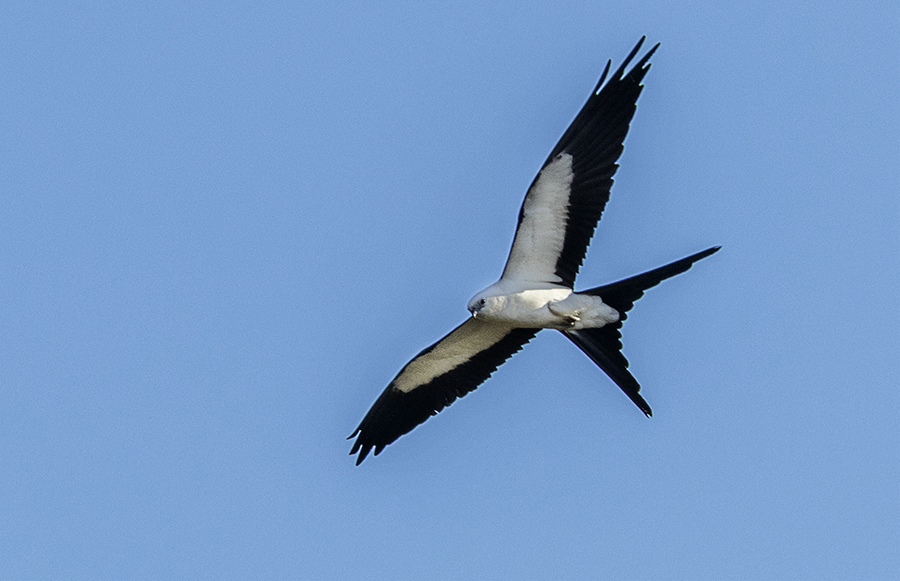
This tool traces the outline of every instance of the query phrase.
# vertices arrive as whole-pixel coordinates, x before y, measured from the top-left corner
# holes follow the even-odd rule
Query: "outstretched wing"
[[[590,97],[551,153],[528,190],[519,214],[518,226],[508,260],[501,278],[524,281],[557,283],[572,288],[597,224],[608,200],[618,159],[642,88],[641,82],[650,66],[648,60],[659,45],[653,46],[626,75],[625,68],[638,52],[643,42],[643,37],[607,83],[602,86],[610,67],[611,60]]]
[[[539,329],[509,328],[470,318],[442,339],[419,354],[405,366],[375,402],[350,438],[357,437],[349,454],[359,453],[356,464],[360,465],[373,447],[375,456],[384,448],[456,400],[477,388],[504,362],[535,336]]]

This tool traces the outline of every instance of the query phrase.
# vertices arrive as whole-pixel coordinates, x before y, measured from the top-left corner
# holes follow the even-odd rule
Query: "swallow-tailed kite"
[[[659,44],[647,52],[628,73],[624,70],[642,46],[643,37],[604,86],[611,60],[590,97],[548,157],[527,192],[518,217],[518,226],[501,280],[475,295],[467,304],[472,316],[442,339],[413,358],[380,395],[350,438],[355,438],[350,454],[359,453],[355,464],[359,465],[373,448],[376,456],[388,445],[484,382],[499,366],[531,340],[540,329],[556,329],[575,344],[614,381],[647,417],[652,411],[639,392],[640,386],[628,370],[628,362],[621,352],[621,326],[634,302],[647,290],[667,278],[688,270],[693,263],[718,251],[716,246],[629,279],[575,293],[574,281],[607,200],[627,132],[642,88],[641,82],[651,65],[647,62]]]

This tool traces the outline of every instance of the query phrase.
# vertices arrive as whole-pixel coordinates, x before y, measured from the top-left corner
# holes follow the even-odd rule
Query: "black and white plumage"
[[[582,292],[574,292],[575,279],[608,198],[619,156],[642,89],[641,81],[650,67],[648,61],[659,45],[654,46],[626,74],[625,69],[641,48],[643,37],[604,86],[611,60],[590,97],[548,157],[529,188],[520,211],[515,237],[501,280],[474,296],[467,306],[473,316],[410,361],[380,395],[351,437],[356,439],[349,454],[358,454],[357,465],[373,450],[376,456],[388,445],[484,382],[498,367],[531,340],[542,329],[558,329],[600,367],[648,417],[652,414],[621,350],[621,326],[633,304],[649,288],[670,277],[685,271],[695,262],[718,251],[717,246],[637,276]]]

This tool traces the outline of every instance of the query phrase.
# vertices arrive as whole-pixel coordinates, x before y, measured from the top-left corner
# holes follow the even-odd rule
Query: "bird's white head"
[[[474,317],[490,318],[492,314],[498,313],[505,306],[506,300],[506,296],[496,296],[488,295],[484,290],[474,296],[469,302],[467,307]]]

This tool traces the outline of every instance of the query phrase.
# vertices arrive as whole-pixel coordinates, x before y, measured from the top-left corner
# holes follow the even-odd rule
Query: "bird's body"
[[[517,291],[511,281],[501,280],[475,296],[469,303],[469,309],[473,317],[494,323],[513,327],[566,330],[578,330],[588,328],[599,328],[605,325],[619,321],[619,313],[613,308],[603,303],[602,298],[576,293],[568,288],[555,285],[549,288],[528,288]]]
[[[574,282],[595,228],[608,199],[616,164],[642,87],[640,82],[650,66],[646,63],[658,46],[653,48],[626,74],[624,69],[643,44],[643,38],[604,87],[609,64],[588,101],[558,143],[531,184],[523,202],[512,247],[500,280],[474,296],[467,305],[472,316],[448,335],[412,359],[381,394],[350,438],[356,437],[350,454],[358,453],[358,465],[374,447],[375,455],[402,435],[480,385],[498,367],[543,329],[558,329],[605,372],[648,417],[652,414],[621,352],[621,326],[634,302],[648,289],[663,280],[687,270],[693,263],[719,250],[714,247],[629,279],[579,292],[574,291]]]

